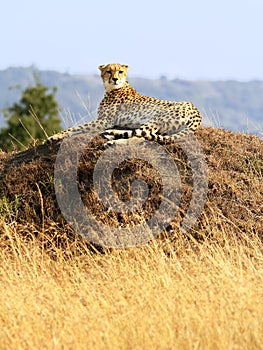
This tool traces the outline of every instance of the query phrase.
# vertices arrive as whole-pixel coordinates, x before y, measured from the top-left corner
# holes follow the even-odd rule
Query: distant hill
[[[237,82],[239,81],[188,81],[179,79],[169,80],[165,77],[161,77],[158,79],[149,79],[132,77],[127,80],[141,93],[147,95],[169,100],[190,100],[198,107],[203,115],[203,124],[208,125],[220,126],[233,131],[242,131],[260,134],[263,130],[263,81]],[[64,126],[69,126],[78,122],[91,120],[96,114],[96,109],[103,96],[103,86],[99,75],[72,75],[65,73],[61,73],[54,71],[42,71],[33,66],[25,68],[9,68],[0,72],[0,109],[6,108],[19,99],[20,94],[20,90],[17,86],[23,89],[29,85],[34,84],[34,74],[37,74],[43,84],[50,87],[56,86],[58,90],[56,97],[61,108],[61,112],[64,122]],[[0,127],[3,127],[4,121],[3,115],[0,115]]]

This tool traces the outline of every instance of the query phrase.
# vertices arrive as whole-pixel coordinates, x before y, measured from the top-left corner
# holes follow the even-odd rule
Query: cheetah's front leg
[[[54,135],[50,137],[45,142],[50,143],[54,141],[60,140],[66,137],[82,133],[88,133],[91,135],[97,135],[101,134],[103,130],[113,127],[114,123],[105,118],[105,119],[96,120],[85,124],[70,128],[69,128]]]

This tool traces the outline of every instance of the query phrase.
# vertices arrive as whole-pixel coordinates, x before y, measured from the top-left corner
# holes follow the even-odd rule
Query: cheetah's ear
[[[125,64],[124,64],[121,66],[124,67],[127,71],[129,67],[129,65]]]
[[[104,65],[99,65],[98,68],[101,72],[106,66]]]

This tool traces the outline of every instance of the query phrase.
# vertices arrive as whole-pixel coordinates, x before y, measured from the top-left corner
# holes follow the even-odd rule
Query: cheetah
[[[73,134],[87,132],[91,134],[100,134],[107,139],[109,143],[113,140],[134,138],[142,138],[149,140],[165,143],[175,141],[195,131],[201,123],[201,115],[197,108],[190,102],[178,102],[162,100],[152,97],[145,96],[137,92],[127,81],[128,65],[115,63],[104,65],[99,66],[105,90],[104,97],[101,102],[98,109],[98,116],[97,120],[85,124],[70,128],[50,137],[48,141],[54,141],[63,138],[68,135]]]

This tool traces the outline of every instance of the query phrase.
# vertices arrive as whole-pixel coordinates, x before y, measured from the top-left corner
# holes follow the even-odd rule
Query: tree
[[[46,86],[42,85],[35,76],[35,86],[28,87],[21,93],[21,97],[18,103],[14,103],[13,106],[3,110],[3,113],[7,120],[7,126],[0,130],[0,146],[3,150],[8,151],[15,148],[19,150],[24,149],[32,142],[36,143],[40,140],[46,139],[47,135],[51,135],[61,130],[61,119],[59,116],[59,109],[58,104],[55,99],[55,94],[58,89],[54,87],[51,91]]]

